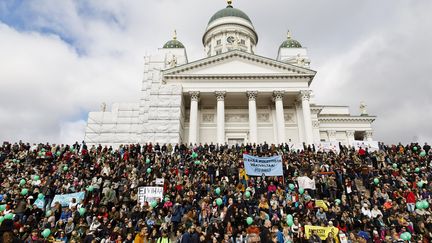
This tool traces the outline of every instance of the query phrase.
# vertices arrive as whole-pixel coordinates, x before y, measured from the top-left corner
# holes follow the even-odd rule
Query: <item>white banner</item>
[[[164,178],[156,178],[156,183],[155,181],[156,185],[162,185],[163,187],[164,183]]]
[[[138,202],[142,205],[146,202],[150,203],[157,200],[157,198],[163,199],[163,187],[139,187],[138,190]]]
[[[363,141],[357,140],[353,142],[352,145],[356,150],[359,150],[360,147],[364,149],[366,149],[367,148],[369,152],[379,151],[378,141]]]
[[[315,180],[310,178],[306,176],[301,176],[303,177],[298,177],[297,180],[299,187],[299,188],[308,189],[316,190]]]
[[[324,152],[328,152],[332,151],[336,153],[340,153],[339,142],[320,142],[315,144],[316,151]]]

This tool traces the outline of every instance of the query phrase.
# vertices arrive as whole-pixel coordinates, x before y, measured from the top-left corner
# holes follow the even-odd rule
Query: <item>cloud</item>
[[[207,23],[212,14],[225,7],[223,2],[194,0],[182,1],[167,0],[155,1],[140,0],[120,1],[81,1],[63,0],[17,1],[7,0],[0,2],[0,82],[2,86],[0,93],[0,140],[11,140],[63,142],[79,141],[84,133],[82,125],[89,111],[98,110],[101,103],[134,102],[138,99],[143,69],[143,55],[153,52],[171,38],[172,30],[177,29],[179,39],[186,46],[190,62],[204,56],[201,38]],[[367,102],[370,113],[378,116],[375,126],[376,138],[388,142],[409,141],[416,137],[420,140],[432,139],[432,132],[428,123],[432,103],[429,93],[431,86],[427,72],[430,65],[432,35],[427,30],[431,29],[431,18],[427,10],[432,8],[431,1],[371,0],[349,2],[342,0],[319,2],[275,0],[250,2],[239,0],[233,3],[250,16],[260,37],[257,54],[274,58],[287,30],[291,30],[295,38],[308,47],[313,69],[319,71],[312,85],[318,102],[326,104],[350,105],[353,113],[357,113],[358,104],[362,100]]]

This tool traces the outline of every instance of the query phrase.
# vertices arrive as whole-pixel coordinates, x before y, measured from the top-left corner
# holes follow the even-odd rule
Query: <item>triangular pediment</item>
[[[268,58],[240,51],[231,51],[220,55],[214,56],[162,71],[164,76],[224,76],[231,75],[235,76],[239,75],[246,76],[302,76],[313,76],[317,73],[312,70],[281,62]]]

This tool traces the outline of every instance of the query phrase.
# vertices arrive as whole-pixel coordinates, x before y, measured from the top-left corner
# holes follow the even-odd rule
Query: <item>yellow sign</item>
[[[309,239],[314,233],[318,235],[319,236],[321,240],[326,240],[329,235],[330,232],[336,240],[338,240],[338,235],[339,229],[335,227],[325,227],[317,226],[305,225],[305,233],[306,239]]]
[[[321,208],[325,209],[324,210],[324,211],[328,211],[328,207],[325,201],[323,200],[316,200],[315,202],[315,206]]]

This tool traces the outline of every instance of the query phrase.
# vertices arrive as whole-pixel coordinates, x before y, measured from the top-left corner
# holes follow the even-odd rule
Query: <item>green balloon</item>
[[[420,168],[416,167],[418,168],[415,168],[415,172],[418,173],[420,172]]]
[[[147,172],[146,170],[147,173],[151,173],[152,169],[151,168],[147,168]]]
[[[5,219],[11,219],[11,221],[14,217],[15,216],[11,213],[9,213],[5,215],[4,218]]]
[[[396,163],[393,163],[393,168],[397,168],[398,167]]]
[[[57,156],[60,156],[62,154],[60,153],[62,152],[58,151],[56,153]]]
[[[427,209],[429,206],[429,204],[427,200],[425,200],[421,202],[421,206],[423,209]]]
[[[38,195],[38,199],[42,200],[42,198],[43,200],[45,196],[43,195],[45,194],[40,193]]]
[[[290,228],[293,224],[293,217],[290,213],[289,216],[288,214],[286,219],[288,226],[290,226]]]
[[[170,201],[169,197],[168,196],[164,198],[164,202],[166,202]]]
[[[82,217],[86,212],[86,208],[82,207],[79,209],[79,213]]]
[[[341,200],[339,199],[335,199],[336,206],[337,204],[338,206],[341,202]]]
[[[147,165],[148,164],[150,163],[150,159],[148,157],[146,160]]]
[[[420,152],[420,156],[423,157],[427,156],[426,155],[426,153],[427,152],[424,151]]]
[[[34,180],[36,181],[40,179],[40,176],[36,175],[35,175],[33,179]]]
[[[216,200],[216,204],[219,206],[222,205],[223,202],[221,198],[217,198]]]
[[[423,182],[422,181],[418,181],[420,182],[417,182],[417,186],[420,188],[424,187],[423,186]]]
[[[92,186],[88,186],[86,189],[87,191],[92,192],[94,189],[94,187]]]
[[[0,224],[4,221],[4,217],[2,216],[0,216]]]
[[[51,230],[50,229],[46,229],[41,232],[43,233],[41,233],[44,238],[48,238],[51,233]]]
[[[197,158],[198,156],[196,152],[193,152],[192,154],[192,158]]]
[[[22,186],[26,184],[26,180],[25,179],[21,179],[19,184]]]
[[[50,211],[49,209],[46,213],[46,217],[50,217],[52,213],[51,209]]]
[[[156,201],[152,201],[150,205],[151,205],[152,208],[155,208],[157,206],[157,202]]]
[[[220,194],[221,190],[219,187],[215,189],[215,192],[218,196]]]
[[[251,194],[250,191],[246,191],[245,194],[246,198],[250,198]]]
[[[6,208],[6,204],[2,205],[0,205],[0,211],[4,211]]]
[[[417,151],[418,148],[415,146],[413,148],[414,151]]]
[[[197,160],[193,163],[195,163],[195,165],[200,165],[201,163],[201,161]]]
[[[247,217],[246,221],[248,225],[250,225],[254,222],[253,221],[252,217]]]
[[[418,201],[418,203],[417,201],[415,205],[417,209],[422,209],[422,205],[423,206],[421,201]]]
[[[63,169],[63,171],[67,171],[68,170],[68,166],[64,166]]]
[[[379,183],[379,179],[378,178],[374,178],[373,183],[374,181],[375,186],[376,185]]]
[[[290,183],[289,185],[289,189],[292,190],[294,190],[295,186],[294,184]]]
[[[299,193],[302,195],[304,193],[304,189],[303,188],[299,188]]]
[[[401,237],[404,241],[408,241],[411,240],[411,236],[412,237],[410,233],[409,232],[405,232],[400,235]]]
[[[21,190],[21,195],[25,196],[26,195],[28,194],[28,189],[24,188]]]

